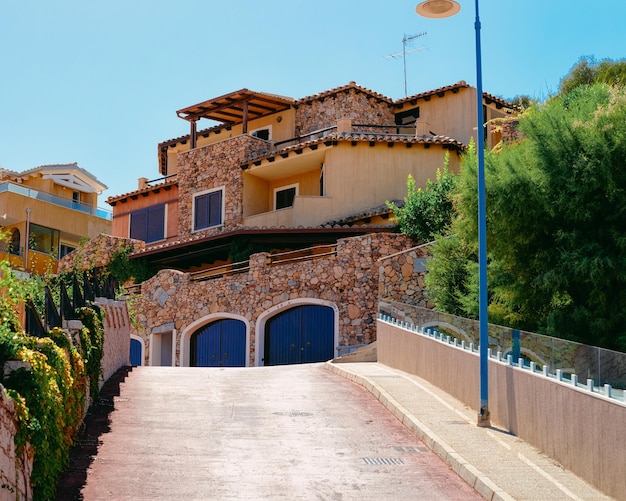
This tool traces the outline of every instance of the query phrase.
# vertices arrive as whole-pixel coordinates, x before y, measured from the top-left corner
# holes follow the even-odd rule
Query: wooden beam
[[[196,148],[197,138],[197,123],[195,120],[191,120],[193,121],[190,121],[190,149],[194,149]]]
[[[248,101],[245,101],[243,104],[242,128],[242,134],[247,134],[248,130]]]

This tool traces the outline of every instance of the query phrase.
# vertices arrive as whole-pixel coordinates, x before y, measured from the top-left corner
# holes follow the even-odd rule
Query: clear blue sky
[[[76,162],[110,187],[99,200],[102,207],[106,197],[135,190],[138,177],[158,178],[157,143],[189,132],[187,123],[176,117],[175,110],[242,88],[300,98],[354,81],[393,99],[404,98],[403,58],[390,59],[385,56],[402,52],[402,37],[427,31],[427,35],[406,48],[428,48],[407,54],[408,95],[464,80],[475,86],[474,1],[461,0],[461,14],[445,20],[427,20],[413,13],[417,0],[362,1],[334,0],[303,1],[299,0],[189,0],[185,2],[158,0],[109,0],[104,2],[80,0],[0,0],[0,38],[2,89],[0,96],[0,166],[17,172],[45,164]],[[523,94],[542,99],[557,91],[560,80],[583,55],[615,59],[626,58],[626,0],[481,0],[484,90],[507,99]]]

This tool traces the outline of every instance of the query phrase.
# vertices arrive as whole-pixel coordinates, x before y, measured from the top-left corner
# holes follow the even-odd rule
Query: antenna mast
[[[405,97],[408,97],[407,78],[406,55],[413,52],[425,50],[428,47],[424,46],[417,48],[411,48],[407,51],[407,44],[409,44],[415,39],[424,37],[427,35],[427,31],[413,35],[408,35],[404,34],[402,41],[402,45],[403,49],[401,53],[390,54],[384,58],[391,59],[395,59],[401,56],[403,57],[404,79],[404,83]]]

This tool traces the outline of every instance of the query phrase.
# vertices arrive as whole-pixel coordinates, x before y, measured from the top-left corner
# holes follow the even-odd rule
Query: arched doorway
[[[205,325],[193,333],[190,338],[189,365],[193,367],[244,367],[246,363],[246,324],[240,320],[229,318],[223,318]]]
[[[272,317],[265,323],[263,365],[280,365],[310,363],[330,360],[334,357],[335,343],[335,313],[333,307],[317,304],[305,304],[285,309]]]
[[[144,365],[144,346],[142,342],[139,338],[133,337],[131,335],[130,344],[130,350],[129,359],[131,366],[140,366]]]

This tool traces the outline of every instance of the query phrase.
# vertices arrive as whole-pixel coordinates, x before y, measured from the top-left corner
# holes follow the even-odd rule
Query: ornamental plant
[[[103,345],[102,313],[95,307],[82,308],[79,313],[84,327],[79,333],[80,343],[77,348],[63,330],[56,328],[48,332],[48,337],[38,338],[28,336],[23,330],[17,314],[18,308],[30,288],[29,284],[15,278],[6,262],[0,263],[0,377],[8,395],[15,401],[18,423],[18,432],[14,438],[18,454],[26,454],[26,443],[31,445],[30,451],[33,455],[33,467],[31,483],[35,500],[49,500],[55,498],[55,489],[58,478],[68,464],[70,447],[81,425],[85,410],[88,376],[90,380],[92,402],[97,400]],[[4,363],[10,360],[22,362],[22,367],[8,374],[3,373]]]

